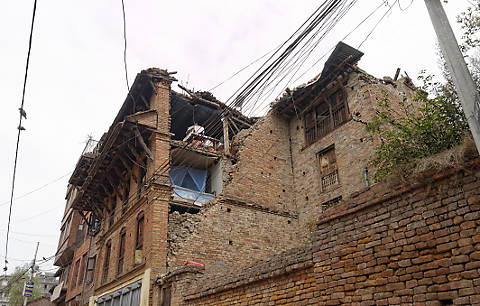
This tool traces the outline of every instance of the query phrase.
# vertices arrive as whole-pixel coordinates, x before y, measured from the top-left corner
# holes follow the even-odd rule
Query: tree
[[[23,305],[24,298],[23,295],[24,282],[30,279],[29,274],[29,265],[25,265],[21,267],[16,267],[14,273],[11,275],[6,288],[8,289],[8,297],[9,305]],[[38,287],[38,279],[34,276],[33,280],[35,284],[33,291],[32,296],[28,298],[28,301],[35,299],[42,296],[41,290]]]
[[[433,155],[452,148],[461,143],[465,135],[469,133],[468,126],[458,97],[442,56],[438,53],[444,81],[434,81],[435,76],[422,71],[419,78],[423,84],[412,99],[416,106],[415,108],[408,102],[406,97],[394,106],[387,95],[379,102],[376,114],[366,125],[366,130],[374,137],[379,138],[381,142],[375,149],[371,164],[375,169],[374,179],[378,181],[408,164],[412,164],[417,160]],[[467,60],[470,70],[478,88],[480,88],[480,54],[478,49],[480,45],[479,33],[480,27],[480,0],[476,0],[475,5],[457,17],[463,31],[460,47]]]

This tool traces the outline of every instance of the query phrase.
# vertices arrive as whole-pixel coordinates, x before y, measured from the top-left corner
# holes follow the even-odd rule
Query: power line
[[[12,209],[15,183],[16,171],[18,156],[20,137],[21,131],[25,130],[22,126],[22,119],[25,118],[26,120],[26,113],[24,109],[24,102],[28,72],[32,41],[34,24],[36,9],[37,0],[35,0],[33,10],[31,25],[29,41],[27,58],[26,63],[24,81],[23,85],[22,98],[21,105],[19,109],[19,124],[17,128],[18,130],[16,146],[13,172],[11,193],[9,211],[7,227],[6,239],[5,250],[5,257],[7,257],[8,251],[8,243],[10,227]],[[7,271],[7,260],[5,259],[4,271]]]
[[[29,195],[45,188],[50,185],[55,183],[59,181],[73,172],[71,171],[45,184],[30,191],[15,198],[13,199],[16,200],[17,200],[25,197]],[[10,201],[6,201],[2,203],[0,203],[0,206],[3,206],[10,203]]]
[[[126,20],[125,11],[124,0],[121,0],[122,7],[123,23],[123,28],[124,46],[123,59],[124,63],[125,73],[126,83],[128,91],[130,91],[130,88],[128,79],[127,60],[127,45],[126,26]]]
[[[393,2],[392,5],[389,5],[389,8],[382,16],[377,22],[372,29],[367,35],[364,40],[360,43],[357,49],[359,49],[363,44],[366,41],[381,22],[387,15],[392,9],[395,4],[398,3],[399,0],[397,0]]]
[[[381,7],[385,5],[385,1],[382,1],[379,6],[378,6],[363,19],[349,32],[341,39],[341,41],[345,40],[347,38],[354,32],[364,23],[378,11]],[[331,48],[316,60],[313,64],[294,80],[293,81],[294,84],[314,67],[324,58],[334,50],[335,46]],[[265,105],[260,105],[256,108],[255,108],[250,111],[250,115],[256,112],[262,113],[269,105],[267,104]],[[294,74],[287,83],[283,89],[276,97],[277,98],[282,94],[289,85],[291,81],[295,75],[296,74]]]
[[[280,45],[269,51],[260,57],[251,62],[247,65],[242,68],[226,79],[208,90],[210,92],[215,89],[222,85],[233,78],[234,77],[257,62],[262,59],[266,57],[269,54],[276,50],[280,47]]]

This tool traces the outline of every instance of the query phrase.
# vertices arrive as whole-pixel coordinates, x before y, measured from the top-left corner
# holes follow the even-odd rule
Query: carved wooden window
[[[72,288],[75,288],[77,284],[77,280],[80,266],[80,259],[78,259],[75,264],[73,273],[72,278]]]
[[[143,160],[143,167],[141,166],[140,165],[139,170],[140,178],[137,187],[137,197],[140,198],[145,187],[146,181],[146,177],[147,171],[146,166],[147,168],[147,159],[146,156]]]
[[[121,230],[123,231],[120,233],[119,253],[118,259],[117,274],[119,275],[123,273],[124,260],[125,250],[125,245],[126,235],[125,230]]]
[[[329,208],[337,206],[342,200],[342,196],[338,196],[338,197],[331,199],[323,203],[322,204],[322,209],[325,210]]]
[[[334,145],[318,153],[319,168],[320,172],[322,190],[330,186],[338,183],[338,171]]]
[[[83,283],[84,278],[85,274],[86,267],[87,261],[87,254],[84,254],[82,257],[81,265],[81,269],[79,273],[79,282],[78,280],[79,285],[82,285]]]
[[[327,98],[322,100],[319,104],[310,110],[304,115],[305,141],[307,146],[326,135],[349,119],[349,113],[345,94],[343,90],[339,89]]]
[[[144,230],[144,217],[143,215],[139,217],[137,223],[136,241],[135,248],[136,250],[140,250],[143,248]]]
[[[128,205],[130,193],[130,183],[128,180],[125,184],[124,191],[124,197],[122,207],[122,214],[124,214],[128,209]]]
[[[112,202],[111,209],[108,221],[109,223],[109,228],[113,226],[115,217],[116,205],[116,196],[113,196],[111,199],[111,204]]]
[[[108,242],[106,246],[105,253],[103,269],[102,282],[103,283],[105,283],[107,281],[109,268],[110,259],[111,251],[111,242]]]
[[[86,283],[89,284],[93,281],[94,272],[96,259],[96,256],[94,256],[88,258],[88,261],[86,269]]]
[[[162,291],[161,306],[170,306],[171,304],[171,285],[162,288]]]

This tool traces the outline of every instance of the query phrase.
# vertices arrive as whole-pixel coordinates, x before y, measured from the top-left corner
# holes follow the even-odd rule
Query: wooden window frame
[[[140,198],[144,189],[144,186],[146,182],[147,168],[147,157],[144,157],[142,162],[144,166],[139,166],[139,179],[137,187],[137,198]]]
[[[113,196],[111,199],[112,203],[111,208],[111,212],[110,210],[108,221],[109,227],[110,229],[113,225],[115,220],[116,204],[117,200],[116,196]]]
[[[117,271],[117,275],[121,275],[123,272],[125,258],[126,238],[126,233],[125,229],[122,229],[121,233],[120,231],[119,250],[118,260]]]
[[[111,254],[111,241],[110,241],[106,243],[105,254],[104,261],[102,279],[102,284],[106,283],[106,282],[108,278],[109,267]]]
[[[128,179],[124,186],[124,199],[122,203],[122,214],[124,214],[127,212],[128,208],[130,192],[130,179]]]
[[[338,172],[338,164],[336,156],[335,145],[333,144],[324,149],[317,153],[317,159],[320,177],[320,183],[322,192],[328,189],[332,186],[341,184],[340,183]],[[328,168],[326,174],[322,170],[322,157],[326,157],[328,161]],[[334,160],[331,159],[333,155]]]
[[[315,104],[303,114],[304,135],[305,147],[307,147],[330,133],[334,130],[350,120],[351,116],[349,111],[346,92],[343,87],[339,87],[331,94],[327,97],[322,97],[317,100],[321,102]],[[328,113],[328,116],[321,120],[317,120],[320,116],[324,116]],[[326,109],[322,111],[318,111],[321,107]]]
[[[72,288],[75,288],[77,286],[77,282],[80,266],[80,262],[81,258],[77,259],[74,266],[74,270],[72,276]]]
[[[86,284],[89,284],[93,282],[94,277],[94,273],[96,261],[96,254],[95,256],[89,257],[87,262],[86,271],[86,276],[85,278]],[[93,264],[90,264],[91,263]]]
[[[144,231],[145,219],[143,214],[140,214],[137,218],[136,236],[135,243],[135,250],[141,250],[143,249]]]
[[[81,266],[81,270],[79,276],[78,284],[81,285],[83,284],[84,279],[86,272],[87,256],[86,252],[82,257]]]

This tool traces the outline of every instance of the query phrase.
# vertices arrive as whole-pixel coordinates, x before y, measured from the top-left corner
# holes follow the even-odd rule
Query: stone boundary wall
[[[348,304],[353,305],[401,305],[405,304],[420,305],[480,305],[480,159],[475,159],[464,169],[451,169],[439,175],[429,176],[420,184],[391,188],[382,183],[352,195],[351,199],[325,212],[320,218],[312,235],[311,260],[301,256],[307,256],[309,248],[294,249],[252,266],[223,276],[215,275],[197,280],[197,285],[184,296],[184,302],[189,305],[208,304],[247,304],[253,301],[260,304],[309,304],[332,305]],[[312,295],[307,300],[304,295],[305,283],[313,284]],[[285,265],[275,264],[285,257]],[[315,279],[313,283],[308,280]]]

